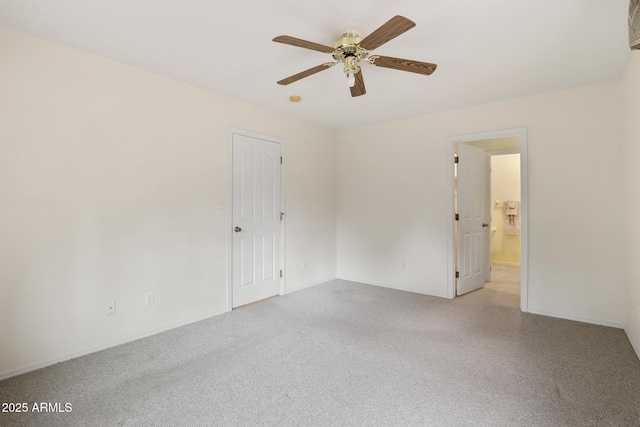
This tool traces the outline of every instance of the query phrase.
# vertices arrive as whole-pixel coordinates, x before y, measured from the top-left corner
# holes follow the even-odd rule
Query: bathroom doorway
[[[520,155],[519,151],[515,153],[502,153],[495,154],[490,151],[486,151],[489,167],[489,199],[488,203],[490,218],[489,243],[490,273],[490,282],[485,283],[485,287],[501,292],[520,296],[521,250],[521,200]]]
[[[451,217],[449,239],[449,249],[448,297],[453,298],[475,288],[467,285],[466,279],[472,275],[484,277],[477,286],[498,286],[520,295],[520,307],[522,311],[528,311],[527,272],[527,183],[526,128],[513,129],[452,137],[448,138],[451,157],[450,180],[450,201]],[[520,194],[492,195],[490,172],[492,159],[514,154],[519,156],[519,181],[514,184],[520,187]],[[474,169],[483,172],[474,174],[472,178],[465,178],[464,161],[456,158],[458,152],[476,152],[475,157],[478,150],[484,151],[485,167],[479,168],[476,160]],[[480,216],[476,207],[473,211],[473,218],[477,216],[478,230],[459,227],[463,214],[458,215],[458,210],[464,210],[465,205],[478,206],[478,199],[483,199],[481,204],[484,215]],[[471,188],[483,188],[480,192],[473,190],[479,197],[470,198],[463,182],[466,179],[476,183],[482,179],[483,185],[472,185]],[[500,257],[504,251],[512,258]],[[500,239],[494,238],[500,230]],[[472,250],[471,256],[465,251]]]

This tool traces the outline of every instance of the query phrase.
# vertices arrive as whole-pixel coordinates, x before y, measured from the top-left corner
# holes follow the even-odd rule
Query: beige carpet
[[[453,301],[338,280],[256,304],[197,323],[0,382],[0,402],[50,403],[71,404],[71,413],[0,413],[1,426],[444,426],[640,426],[640,364],[622,330],[520,313],[518,293],[496,274],[492,284]]]

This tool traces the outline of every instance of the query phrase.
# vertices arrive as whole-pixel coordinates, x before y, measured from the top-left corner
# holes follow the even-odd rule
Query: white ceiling
[[[324,0],[313,2],[293,0],[0,0],[0,24],[27,33],[267,108],[296,116],[335,129],[342,129],[569,88],[620,80],[630,56],[627,27],[628,0]],[[354,30],[365,36],[397,14],[409,17],[417,26],[377,49],[377,54],[435,63],[439,66],[433,75],[427,76],[363,64],[363,73],[367,95],[351,98],[341,67],[337,66],[286,86],[277,85],[276,81],[330,60],[331,56],[318,52],[272,42],[274,36],[288,35],[330,46],[343,32]],[[293,94],[302,96],[302,102],[295,104],[287,100]]]

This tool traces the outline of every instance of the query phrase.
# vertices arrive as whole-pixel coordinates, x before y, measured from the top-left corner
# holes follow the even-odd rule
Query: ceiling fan
[[[428,75],[432,74],[438,65],[429,63],[371,54],[373,50],[402,34],[415,26],[414,22],[407,18],[397,15],[381,26],[372,33],[363,39],[355,32],[347,32],[334,42],[333,47],[328,46],[285,35],[275,37],[273,41],[326,53],[331,55],[335,61],[322,64],[278,81],[279,85],[286,85],[317,73],[323,70],[330,68],[339,63],[344,64],[344,73],[346,74],[352,97],[360,96],[366,93],[362,72],[359,62],[364,61],[376,66]]]

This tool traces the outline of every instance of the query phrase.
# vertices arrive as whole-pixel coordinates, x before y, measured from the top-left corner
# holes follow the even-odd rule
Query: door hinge
[[[455,220],[458,221],[459,221],[459,214],[457,213],[455,213]]]
[[[285,213],[284,215],[284,212],[281,212],[280,215],[280,220],[282,221],[284,217]]]
[[[459,157],[460,156],[456,155],[454,157],[454,163],[458,164],[459,162]]]
[[[280,270],[280,278],[284,277],[283,276],[283,270]]]
[[[280,164],[283,164],[283,156],[280,156]]]
[[[455,273],[455,278],[459,278],[459,273],[457,270]]]

